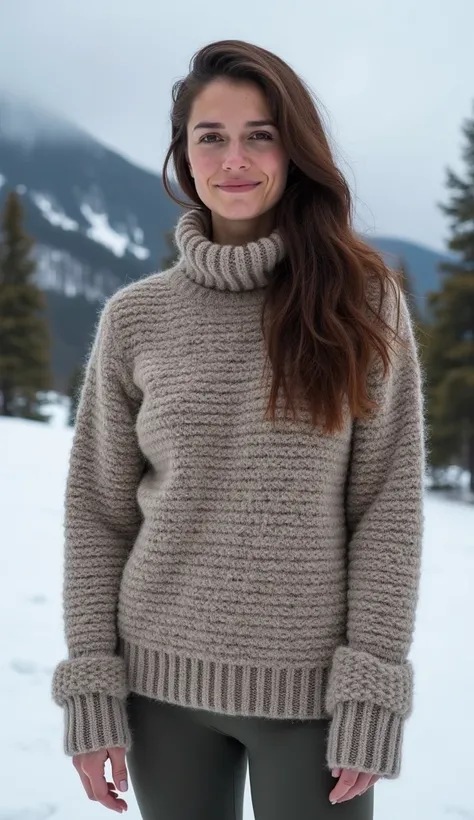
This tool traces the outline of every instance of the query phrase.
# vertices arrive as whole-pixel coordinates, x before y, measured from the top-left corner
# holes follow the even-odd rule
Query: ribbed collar
[[[175,234],[176,243],[181,255],[180,261],[189,277],[199,284],[213,289],[236,291],[251,290],[263,287],[269,283],[271,273],[284,254],[283,240],[276,230],[271,235],[243,245],[221,245],[210,240],[207,234],[207,219],[205,213],[196,209],[183,213],[178,223]]]

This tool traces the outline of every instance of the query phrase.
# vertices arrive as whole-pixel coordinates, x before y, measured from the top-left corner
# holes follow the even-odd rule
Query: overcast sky
[[[443,250],[450,228],[435,203],[446,200],[445,166],[461,171],[462,122],[473,114],[474,90],[474,0],[241,0],[210,2],[193,0],[0,0],[0,89],[22,94],[53,107],[134,161],[153,170],[160,170],[169,131],[168,122],[172,82],[187,72],[191,54],[207,42],[226,38],[244,39],[270,49],[288,61],[310,85],[321,104],[324,121],[337,158],[355,196],[358,228],[371,233],[401,236]]]

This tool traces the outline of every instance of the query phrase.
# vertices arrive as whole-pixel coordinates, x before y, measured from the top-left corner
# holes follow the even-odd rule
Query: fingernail
[[[127,781],[126,780],[122,780],[119,785],[119,787],[122,792],[127,791],[128,787]]]

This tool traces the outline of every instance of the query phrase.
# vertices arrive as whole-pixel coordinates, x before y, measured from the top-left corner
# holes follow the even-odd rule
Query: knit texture
[[[207,287],[233,291],[248,290],[263,287],[269,282],[272,272],[276,265],[284,256],[283,242],[278,232],[274,231],[270,236],[241,246],[221,245],[211,242],[207,237],[208,226],[204,212],[192,210],[182,216],[176,234],[176,244],[186,264],[188,276],[197,283]]]
[[[309,411],[302,410],[299,421],[284,420],[282,395],[276,425],[263,419],[268,396],[261,377],[266,353],[259,323],[264,289],[284,251],[278,233],[236,249],[209,241],[202,215],[193,211],[182,216],[175,235],[181,258],[172,269],[126,286],[108,300],[100,316],[80,398],[66,487],[64,609],[68,659],[59,664],[53,677],[53,699],[64,707],[66,754],[131,743],[124,708],[129,690],[172,703],[228,714],[285,719],[331,718],[327,765],[357,768],[394,778],[400,771],[403,725],[412,708],[413,674],[407,656],[411,645],[418,592],[423,516],[424,437],[421,371],[406,300],[402,296],[399,332],[409,348],[396,344],[389,375],[384,381],[380,360],[374,360],[367,387],[381,407],[367,421],[353,420],[344,406],[345,427],[333,436],[311,427]],[[396,325],[395,301],[389,290],[383,317]]]

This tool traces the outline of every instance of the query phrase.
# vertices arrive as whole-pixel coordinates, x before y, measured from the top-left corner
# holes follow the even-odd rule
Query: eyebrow
[[[193,131],[199,129],[224,129],[225,127],[224,123],[214,122],[201,122],[194,126]],[[256,120],[254,121],[249,121],[246,123],[246,127],[258,127],[269,126],[276,127],[276,126],[273,120]]]

